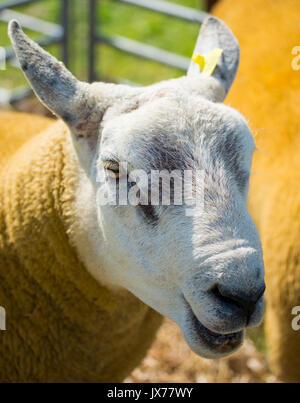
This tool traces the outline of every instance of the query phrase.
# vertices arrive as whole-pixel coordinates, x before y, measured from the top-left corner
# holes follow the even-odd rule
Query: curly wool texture
[[[293,330],[291,323],[294,317],[291,313],[293,306],[300,306],[300,195],[299,191],[300,173],[300,126],[299,111],[300,89],[300,71],[292,70],[292,49],[299,44],[300,26],[299,22],[300,8],[300,0],[288,0],[284,1],[274,0],[224,0],[219,2],[213,13],[227,23],[239,40],[241,48],[241,63],[237,77],[226,102],[241,111],[250,122],[252,128],[256,134],[256,141],[258,150],[255,154],[250,187],[250,210],[258,226],[263,245],[266,270],[267,298],[266,323],[266,331],[271,368],[282,380],[300,381],[300,331]]]
[[[1,151],[0,176],[0,305],[6,308],[6,331],[0,331],[0,381],[121,381],[139,362],[146,352],[161,321],[160,316],[127,291],[114,292],[99,284],[94,280],[79,261],[76,252],[68,240],[74,219],[73,204],[78,172],[78,163],[70,141],[67,128],[63,123],[19,113],[0,113],[0,145]]]

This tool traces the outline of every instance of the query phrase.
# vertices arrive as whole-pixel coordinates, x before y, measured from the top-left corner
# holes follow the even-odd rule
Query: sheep
[[[237,0],[225,0],[218,3],[213,13],[224,20],[234,31],[238,37],[243,55],[238,77],[228,98],[228,104],[239,109],[250,121],[252,129],[257,132],[256,141],[258,150],[255,154],[250,191],[250,210],[258,227],[262,242],[266,267],[267,301],[265,330],[268,347],[268,357],[272,371],[282,380],[300,382],[300,332],[292,323],[297,320],[297,309],[300,305],[300,199],[298,186],[300,162],[300,122],[299,117],[300,73],[294,66],[298,64],[293,49],[299,44],[300,32],[299,18],[300,12],[300,3],[296,0],[279,1],[273,0],[260,1],[252,0],[241,2]]]
[[[159,315],[125,291],[112,293],[93,279],[78,261],[74,248],[67,240],[67,233],[72,224],[72,204],[75,181],[71,174],[72,169],[76,170],[66,137],[66,128],[59,122],[53,124],[52,120],[15,112],[0,113],[0,137],[1,151],[10,148],[10,154],[14,153],[14,147],[20,147],[20,140],[25,140],[24,129],[29,137],[42,129],[42,133],[25,144],[1,172],[1,196],[5,187],[6,199],[1,206],[0,243],[1,280],[0,299],[6,310],[7,330],[0,333],[1,343],[0,381],[118,381],[124,379],[139,362],[152,342],[153,334],[161,322]],[[121,323],[118,327],[106,329],[108,323]],[[12,212],[4,217],[3,210]],[[107,357],[103,363],[103,349]]]
[[[121,381],[137,365],[149,347],[163,316],[169,317],[179,325],[187,343],[195,353],[208,358],[222,357],[235,351],[242,343],[245,329],[260,324],[264,310],[264,267],[259,236],[247,208],[248,180],[254,148],[254,140],[245,120],[237,111],[222,104],[235,76],[239,60],[239,46],[231,31],[218,18],[210,17],[202,26],[195,49],[196,54],[206,54],[215,49],[222,49],[222,56],[218,59],[212,75],[204,74],[197,63],[192,61],[187,76],[162,82],[145,88],[103,83],[80,83],[64,66],[25,35],[16,21],[9,23],[9,34],[24,73],[38,97],[60,119],[35,130],[30,126],[36,118],[13,113],[1,120],[1,147],[10,150],[1,166],[0,251],[0,305],[6,309],[7,329],[0,333],[0,379],[10,381]],[[148,174],[169,173],[193,173],[186,182],[192,189],[191,197],[180,203],[150,203],[157,190],[151,188],[150,202],[144,203],[141,196],[148,192]],[[137,202],[122,204],[120,196],[114,204],[111,197],[126,183],[126,203],[135,188]],[[19,139],[19,131],[31,131],[26,138]],[[183,190],[176,191],[173,180],[173,196],[182,195]],[[141,183],[142,174],[146,174],[147,182]],[[163,191],[158,187],[159,197]]]

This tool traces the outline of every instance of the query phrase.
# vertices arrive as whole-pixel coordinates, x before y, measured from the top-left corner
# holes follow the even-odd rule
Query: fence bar
[[[206,8],[208,11],[212,9],[215,4],[216,2],[217,4],[217,0],[206,0]]]
[[[201,24],[208,15],[208,13],[201,11],[196,10],[188,7],[181,6],[176,4],[161,0],[114,0],[121,3],[123,3],[140,7],[152,11],[158,12],[169,16]]]
[[[89,13],[89,71],[88,78],[89,76],[89,81],[92,82],[96,79],[95,66],[96,54],[95,56],[96,48],[96,17],[97,7],[96,0],[90,0],[89,2],[90,6]]]
[[[67,66],[68,62],[68,39],[69,33],[68,29],[69,25],[69,0],[57,0],[61,5],[61,18],[62,26],[14,11],[12,8],[39,2],[43,2],[40,0],[13,0],[0,4],[0,21],[8,21],[12,19],[18,19],[23,27],[27,28],[42,34],[45,36],[37,41],[40,46],[44,47],[53,44],[62,44],[62,60]],[[4,100],[11,102],[22,99],[33,92],[26,85],[12,90],[5,90],[0,88],[0,104],[3,104]],[[11,46],[10,47],[5,48],[5,59],[11,61],[11,63],[15,65],[15,54]]]
[[[9,1],[5,3],[0,5],[0,12],[4,10],[4,9],[11,8],[19,6],[25,5],[36,2],[41,1],[39,0],[15,0],[13,1]]]
[[[171,67],[180,69],[186,71],[189,65],[189,59],[183,56],[177,55],[173,53],[142,43],[124,37],[118,36],[110,36],[98,35],[96,38],[98,41],[106,44],[124,52],[143,58],[157,62]]]
[[[16,102],[21,101],[25,98],[26,98],[32,95],[33,94],[33,90],[27,86],[23,86],[16,88],[11,94],[9,98],[9,102],[12,103]]]
[[[42,20],[38,18],[27,15],[10,9],[7,9],[0,12],[0,20],[4,22],[8,22],[13,19],[16,19],[22,26],[22,28],[26,28],[32,30],[42,33],[47,36],[53,36],[51,37],[61,36],[63,33],[63,29],[60,25],[50,22]]]

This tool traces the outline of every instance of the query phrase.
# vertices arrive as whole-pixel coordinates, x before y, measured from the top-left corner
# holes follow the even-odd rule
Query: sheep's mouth
[[[208,347],[215,352],[223,355],[228,354],[232,352],[238,348],[242,344],[244,332],[240,331],[232,333],[223,334],[214,332],[205,327],[196,317],[193,313],[193,321],[192,325],[197,333],[202,339]]]
[[[183,334],[191,349],[198,355],[208,358],[216,358],[225,356],[232,353],[240,347],[243,341],[244,336],[244,332],[243,330],[231,333],[217,333],[209,329],[202,324],[195,315],[190,307],[188,307],[186,319]]]

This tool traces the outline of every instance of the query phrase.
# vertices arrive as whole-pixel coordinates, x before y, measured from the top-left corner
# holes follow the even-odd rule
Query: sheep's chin
[[[234,352],[242,345],[244,337],[244,330],[232,333],[222,334],[213,332],[205,327],[196,317],[190,308],[184,325],[185,326],[181,326],[182,332],[185,340],[194,353],[205,358],[218,358],[226,356]]]

